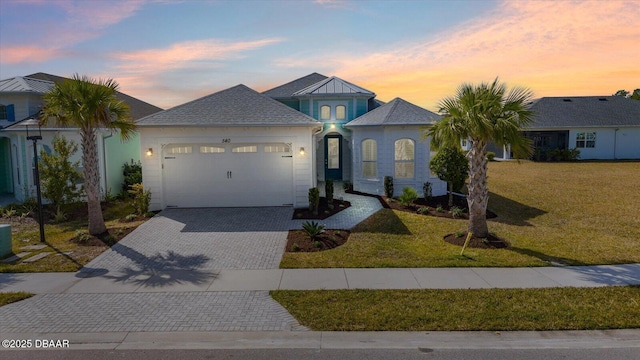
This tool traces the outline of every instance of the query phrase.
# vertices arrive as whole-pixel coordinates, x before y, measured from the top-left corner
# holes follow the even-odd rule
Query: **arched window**
[[[320,119],[323,120],[330,120],[331,116],[331,109],[329,105],[324,105],[320,107]]]
[[[377,178],[377,142],[372,139],[367,139],[362,142],[362,178]]]
[[[394,151],[395,163],[395,178],[401,179],[404,178],[414,178],[414,170],[415,148],[415,144],[413,140],[409,139],[399,139],[395,141]]]
[[[342,105],[338,105],[337,107],[336,105],[336,120],[345,120],[346,118],[346,106]]]

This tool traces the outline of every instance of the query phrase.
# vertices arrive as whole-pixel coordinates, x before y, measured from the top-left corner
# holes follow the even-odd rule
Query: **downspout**
[[[619,130],[619,128],[616,128],[614,131],[614,143],[613,154],[613,158],[614,160],[617,159],[616,151],[617,147],[617,133]]]
[[[105,140],[110,138],[114,135],[112,131],[108,135],[104,136],[103,134],[102,138],[102,142],[103,162],[103,176],[105,188],[104,191],[104,195],[106,198],[106,195],[109,189],[107,182],[108,181],[107,170],[107,159],[106,144]]]

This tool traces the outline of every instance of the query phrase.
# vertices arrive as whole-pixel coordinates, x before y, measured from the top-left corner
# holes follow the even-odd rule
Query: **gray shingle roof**
[[[317,83],[323,80],[327,79],[327,77],[321,74],[315,72],[308,75],[271,89],[263,92],[263,94],[273,98],[291,98],[294,93],[305,88],[309,86]]]
[[[437,114],[399,98],[396,98],[391,101],[361,116],[346,124],[345,127],[360,126],[398,125],[427,125],[432,124],[440,119],[440,115]]]
[[[130,109],[130,115],[133,120],[136,120],[163,110],[163,109],[123,93],[117,91],[117,98],[122,101],[128,104]],[[26,76],[25,78],[43,80],[50,82],[59,83],[69,79],[67,78],[40,72]]]
[[[54,86],[53,82],[49,81],[18,76],[18,77],[11,78],[0,81],[0,92],[5,93],[36,93],[43,94],[47,92]]]
[[[586,97],[543,97],[533,102],[532,109],[534,113],[534,123],[528,128],[558,128],[581,127],[604,127],[627,126],[640,126],[640,101],[617,96],[590,96]]]
[[[293,96],[318,95],[348,94],[353,95],[353,94],[364,95],[370,97],[375,97],[374,93],[368,90],[358,86],[334,76],[333,76],[311,85],[294,93]]]
[[[275,126],[280,125],[293,126],[312,126],[321,124],[314,119],[246,86],[241,84],[146,117],[137,122],[137,126]]]

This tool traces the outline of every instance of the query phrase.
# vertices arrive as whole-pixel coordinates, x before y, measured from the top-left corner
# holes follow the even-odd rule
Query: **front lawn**
[[[283,268],[371,267],[491,267],[548,266],[554,264],[579,265],[633,263],[640,262],[640,219],[637,215],[640,201],[640,162],[598,162],[538,163],[525,161],[520,163],[514,162],[493,162],[489,164],[489,185],[490,195],[489,208],[499,216],[489,220],[489,231],[510,242],[511,246],[505,249],[468,249],[460,256],[460,247],[444,242],[443,235],[465,231],[467,223],[463,220],[440,218],[383,209],[353,229],[348,243],[332,250],[314,253],[285,253],[281,264]]]
[[[0,217],[0,223],[10,223],[12,227],[12,246],[14,254],[25,252],[31,253],[22,259],[8,263],[0,261],[0,272],[73,272],[78,270],[108,248],[114,242],[123,237],[145,221],[145,218],[138,218],[131,221],[121,221],[134,211],[129,199],[126,201],[115,201],[106,205],[103,214],[109,234],[103,235],[104,242],[97,238],[88,236],[87,229],[86,204],[77,204],[78,208],[69,212],[69,220],[55,224],[51,221],[45,221],[45,244],[40,242],[39,227],[37,221],[28,216],[20,216],[24,210],[18,209],[15,215],[10,217]],[[29,258],[45,252],[51,253],[42,259],[32,262],[24,262]],[[29,246],[47,245],[41,249],[33,249]]]
[[[498,289],[458,290],[358,290],[272,291],[271,296],[282,305],[303,325],[315,331],[459,331],[480,330],[501,331],[524,330],[578,330],[632,328],[640,328],[640,287],[605,287],[599,288]]]

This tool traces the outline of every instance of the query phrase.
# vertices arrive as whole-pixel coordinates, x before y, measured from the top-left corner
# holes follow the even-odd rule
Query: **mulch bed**
[[[351,203],[347,201],[335,199],[333,201],[333,209],[329,208],[327,200],[325,197],[321,197],[319,203],[318,210],[318,214],[314,215],[308,208],[304,208],[294,209],[294,213],[292,219],[313,219],[322,220],[327,218],[341,211],[346,209],[351,206]]]
[[[313,240],[302,230],[290,230],[287,237],[286,252],[317,252],[332,249],[346,243],[350,235],[350,231],[344,230],[336,230],[328,229],[319,235]]]
[[[472,236],[467,246],[469,248],[494,249],[506,248],[510,246],[509,242],[505,240],[490,234],[487,238],[480,238]],[[457,237],[457,234],[449,234],[444,237],[444,241],[454,245],[463,246],[465,242],[468,233],[466,232],[461,235]]]

